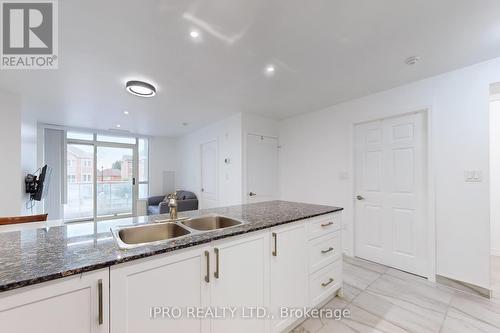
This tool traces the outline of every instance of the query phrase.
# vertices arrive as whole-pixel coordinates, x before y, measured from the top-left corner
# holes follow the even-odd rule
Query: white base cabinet
[[[271,332],[282,332],[298,320],[294,318],[281,317],[281,308],[301,308],[306,306],[308,297],[307,290],[308,267],[306,246],[307,242],[306,233],[306,228],[304,222],[294,223],[294,224],[277,227],[271,229],[271,248],[270,277],[271,287],[270,291],[272,319],[271,320]]]
[[[109,269],[103,269],[20,289],[0,293],[0,331],[4,332],[27,333],[105,333],[109,332]]]
[[[209,306],[209,285],[205,280],[206,276],[208,247],[199,247],[186,250],[170,255],[160,255],[111,267],[110,273],[111,279],[111,333],[144,333],[187,332],[193,333],[200,332],[210,332],[206,322],[198,318],[186,318],[187,307],[203,308]],[[178,310],[183,312],[182,317],[178,318]]]
[[[216,241],[203,245],[113,266],[109,269],[99,270],[8,292],[0,293],[0,315],[1,331],[21,333],[163,333],[167,332],[212,333],[271,333],[287,331],[300,322],[301,318],[280,318],[280,308],[298,308],[318,306],[333,296],[342,288],[341,223],[339,212]],[[220,317],[222,309],[226,309],[226,316]]]

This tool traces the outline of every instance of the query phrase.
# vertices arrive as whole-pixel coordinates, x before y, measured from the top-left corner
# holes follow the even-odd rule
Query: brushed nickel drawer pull
[[[272,252],[272,256],[277,256],[277,235],[276,233],[272,233],[272,235],[274,242],[274,250]]]
[[[206,263],[206,271],[205,282],[209,283],[210,281],[210,255],[209,251],[205,251]]]
[[[99,279],[98,282],[98,323],[99,325],[103,325],[103,283],[102,279]]]
[[[219,273],[219,254],[220,252],[218,248],[214,248],[214,250],[216,257],[216,269],[214,273],[214,277],[218,279],[220,274]]]
[[[326,250],[322,250],[321,253],[324,254],[328,253],[334,250],[333,246],[332,248],[331,246],[330,248]]]
[[[321,287],[325,287],[327,286],[333,282],[334,282],[334,279],[332,278],[330,278],[328,282],[320,284],[323,286]]]
[[[330,223],[321,224],[321,227],[326,227],[334,224],[334,222],[328,222]]]

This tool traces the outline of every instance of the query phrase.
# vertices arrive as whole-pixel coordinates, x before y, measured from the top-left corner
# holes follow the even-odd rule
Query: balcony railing
[[[133,187],[131,181],[107,181],[105,182],[98,182],[97,187],[97,217],[120,215],[127,214],[132,214],[133,200]],[[72,182],[67,184],[67,203],[64,207],[64,217],[66,220],[85,219],[93,219],[93,204],[94,200],[93,191],[93,182]]]

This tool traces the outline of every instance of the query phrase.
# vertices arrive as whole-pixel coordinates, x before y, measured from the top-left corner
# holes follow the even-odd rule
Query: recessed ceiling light
[[[118,124],[117,123],[116,128],[121,128],[121,126],[122,125]]]
[[[420,61],[420,57],[416,56],[412,56],[412,57],[407,58],[405,61],[406,64],[410,66],[412,66],[416,64]]]
[[[124,111],[123,112],[124,115],[129,115],[129,111],[126,110]]]
[[[195,30],[191,30],[193,31],[190,31],[190,37],[194,39],[196,39],[200,37],[200,32]]]
[[[268,76],[273,76],[275,73],[276,69],[274,65],[270,64],[265,67],[265,74]]]
[[[182,126],[188,126],[189,124],[190,123],[184,122],[182,122]]]
[[[142,97],[151,97],[156,95],[156,89],[152,84],[142,81],[132,80],[134,81],[128,81],[126,84],[126,89],[132,94]]]

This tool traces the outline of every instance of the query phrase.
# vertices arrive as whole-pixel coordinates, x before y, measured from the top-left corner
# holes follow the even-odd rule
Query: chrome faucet
[[[168,204],[170,216],[171,221],[172,220],[177,220],[177,197],[176,192],[173,193],[168,195]]]

